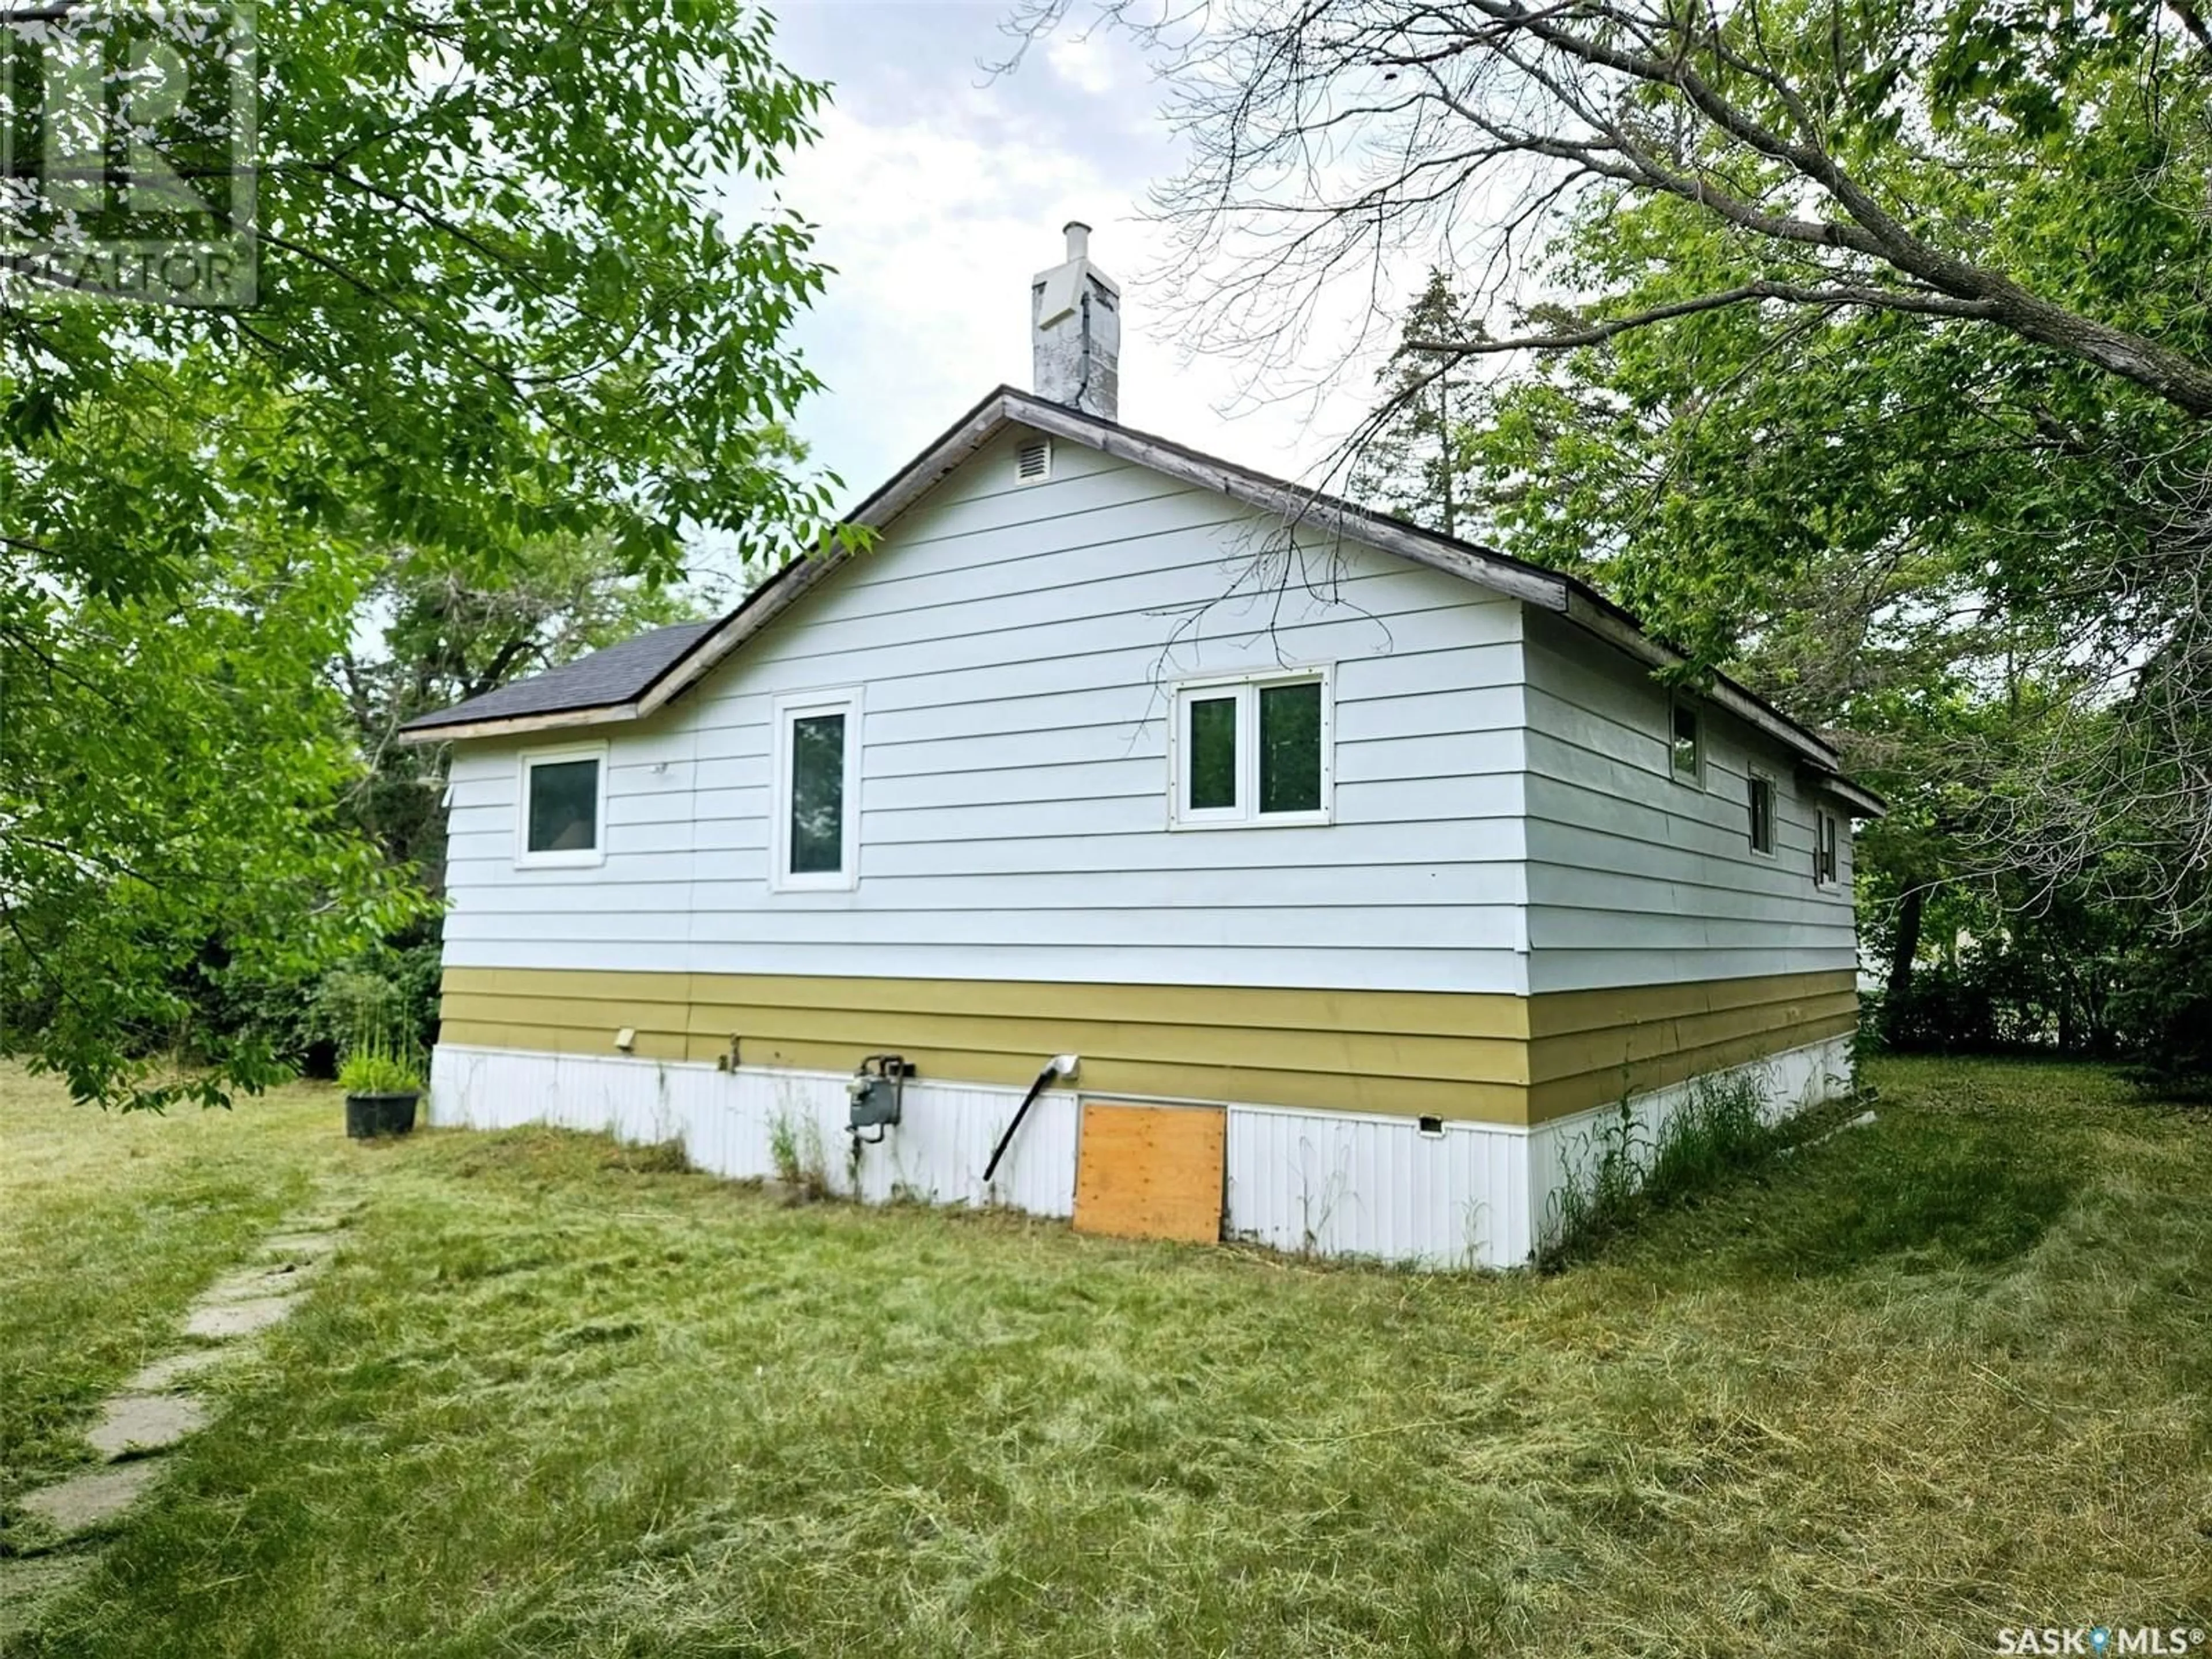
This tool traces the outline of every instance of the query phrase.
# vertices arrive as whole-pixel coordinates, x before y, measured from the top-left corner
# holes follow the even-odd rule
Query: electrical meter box
[[[848,1084],[849,1107],[848,1129],[854,1138],[872,1144],[882,1139],[888,1128],[901,1122],[903,1082],[915,1074],[915,1067],[902,1057],[895,1054],[877,1054],[866,1058]],[[869,1129],[876,1131],[872,1136],[863,1133]]]

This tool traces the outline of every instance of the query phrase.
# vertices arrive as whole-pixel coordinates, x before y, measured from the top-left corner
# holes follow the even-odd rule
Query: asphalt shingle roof
[[[416,731],[496,719],[557,713],[623,704],[642,694],[715,623],[703,621],[666,627],[624,641],[533,677],[511,684],[448,708],[417,717],[402,729]]]

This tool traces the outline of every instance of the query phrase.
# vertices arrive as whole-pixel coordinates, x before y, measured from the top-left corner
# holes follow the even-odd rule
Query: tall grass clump
[[[354,1008],[351,1033],[343,1048],[337,1072],[338,1085],[349,1094],[387,1094],[420,1091],[427,1069],[425,1055],[409,1034],[399,1015],[395,995],[373,995],[362,999]]]
[[[792,1199],[801,1201],[816,1202],[835,1197],[818,1123],[799,1112],[787,1108],[778,1110],[770,1121],[769,1151],[777,1179]]]
[[[1653,1134],[1638,1119],[1632,1097],[1626,1095],[1594,1135],[1560,1152],[1565,1181],[1554,1196],[1551,1241],[1540,1254],[1540,1265],[1552,1270],[1594,1255],[1651,1211],[1682,1206],[1774,1156],[1787,1137],[1765,1119],[1759,1078],[1754,1073],[1696,1079],[1684,1101]]]

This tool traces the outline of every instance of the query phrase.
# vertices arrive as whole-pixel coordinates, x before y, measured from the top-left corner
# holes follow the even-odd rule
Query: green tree
[[[349,817],[381,848],[387,860],[434,896],[442,892],[444,749],[400,745],[398,729],[418,714],[448,707],[646,631],[706,616],[705,595],[692,586],[667,584],[632,573],[607,538],[558,536],[539,538],[511,565],[488,574],[473,561],[407,549],[389,556],[361,611],[361,626],[376,628],[373,648],[362,650],[350,639],[333,660],[333,674],[369,769],[349,799]]]
[[[0,970],[9,1009],[0,1046],[64,1073],[80,1096],[157,1103],[184,1090],[210,1102],[268,1080],[267,1055],[240,1044],[190,1084],[149,1081],[140,1056],[189,1014],[177,977],[211,951],[229,965],[326,959],[394,921],[406,898],[342,810],[364,770],[341,700],[324,677],[380,564],[362,549],[404,545],[429,568],[466,569],[486,592],[562,538],[605,549],[626,572],[665,583],[678,574],[686,537],[711,531],[751,556],[812,544],[833,483],[794,469],[781,422],[813,382],[784,342],[791,320],[822,285],[804,222],[778,206],[733,224],[716,207],[727,180],[772,181],[781,155],[808,140],[824,90],[777,65],[766,14],[729,0],[661,0],[620,16],[534,0],[374,0],[360,6],[261,8],[258,303],[228,312],[112,304],[41,286],[34,267],[14,261],[0,304]],[[40,8],[40,27],[100,29],[106,8]],[[0,78],[0,118],[18,130],[32,113],[21,78]],[[172,156],[189,177],[221,174],[227,153]]]
[[[1482,325],[1455,289],[1449,271],[1432,267],[1423,289],[1405,313],[1401,343],[1378,376],[1384,395],[1375,421],[1358,443],[1352,475],[1352,494],[1382,510],[1451,537],[1468,532],[1466,435],[1475,422],[1484,388],[1464,358],[1424,351],[1417,342],[1480,337]]]
[[[1407,342],[1432,368],[1501,358],[1504,386],[1468,437],[1469,498],[1510,552],[1599,575],[1697,665],[1749,673],[1804,720],[1840,725],[1875,783],[1975,799],[1955,867],[2013,870],[2029,900],[2081,877],[2150,896],[2170,924],[2188,925],[2212,907],[2212,618],[2202,589],[2212,494],[2212,321],[2200,285],[2212,233],[2212,29],[2190,3],[1861,0],[1683,7],[1665,0],[1485,1],[1427,9],[1379,0],[1231,0],[1201,39],[1152,33],[1193,161],[1161,194],[1191,253],[1213,256],[1214,342],[1265,351],[1382,260],[1455,248],[1455,277],[1491,327]],[[1974,705],[1972,720],[1893,722],[1916,702]],[[1083,0],[1037,0],[1024,21],[1050,28]]]

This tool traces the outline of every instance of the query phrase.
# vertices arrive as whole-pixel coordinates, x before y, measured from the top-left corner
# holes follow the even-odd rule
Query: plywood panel
[[[1226,1115],[1219,1107],[1142,1106],[1088,1101],[1083,1106],[1073,1225],[1079,1231],[1116,1236],[1206,1243],[1218,1240],[1222,1224]]]

